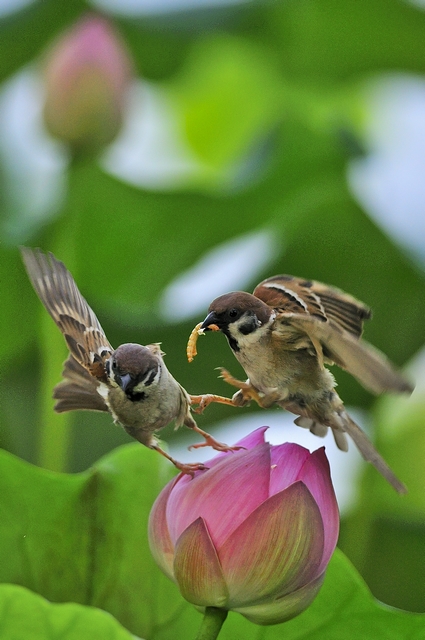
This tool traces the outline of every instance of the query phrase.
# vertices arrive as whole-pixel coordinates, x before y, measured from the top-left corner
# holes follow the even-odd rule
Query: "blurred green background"
[[[343,513],[340,545],[381,601],[413,611],[425,611],[425,366],[419,355],[425,339],[425,8],[405,0],[287,0],[192,4],[133,3],[131,10],[121,3],[43,0],[23,6],[0,4],[0,238],[1,335],[0,446],[25,460],[56,470],[82,471],[107,452],[130,439],[107,415],[82,413],[56,417],[50,391],[58,381],[66,351],[61,336],[35,296],[20,261],[17,245],[40,246],[64,261],[99,318],[112,344],[162,342],[168,367],[189,392],[230,394],[214,368],[222,365],[241,375],[224,339],[211,335],[199,342],[199,354],[192,366],[186,362],[185,345],[193,325],[204,318],[210,299],[230,289],[252,289],[263,277],[286,272],[331,283],[371,305],[375,315],[364,335],[401,367],[415,357],[417,365],[411,374],[418,387],[411,399],[374,399],[344,372],[336,372],[339,393],[346,403],[364,409],[380,450],[410,490],[406,498],[394,494],[373,469],[364,467],[354,505]],[[95,9],[103,10],[127,46],[135,74],[121,135],[99,154],[71,158],[67,148],[49,138],[42,121],[44,55],[51,42],[83,15]],[[204,430],[229,416],[231,409],[213,405],[198,421]],[[163,437],[171,446],[178,435],[169,427]],[[245,412],[258,412],[258,426],[264,423],[259,409],[253,406]]]

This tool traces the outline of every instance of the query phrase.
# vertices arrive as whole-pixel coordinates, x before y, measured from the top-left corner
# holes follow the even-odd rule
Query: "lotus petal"
[[[285,489],[290,485],[298,480],[298,475],[304,464],[310,455],[308,449],[292,443],[285,443],[285,444],[271,447],[271,468],[269,496],[273,495]]]
[[[250,450],[244,450],[226,455],[216,466],[198,475],[187,484],[176,483],[167,503],[167,519],[171,540],[176,541],[185,529],[198,517],[204,518],[214,544],[218,548],[231,533],[263,502],[268,498],[270,470],[270,446],[265,443]]]
[[[250,514],[218,550],[219,557],[230,595],[229,608],[233,609],[241,605],[253,603],[276,594],[282,595],[296,590],[316,578],[323,554],[324,539],[323,524],[319,509],[307,487],[302,482],[297,482],[281,492],[272,496]]]
[[[321,448],[312,453],[303,466],[298,477],[309,489],[315,500],[319,508],[324,525],[325,538],[323,556],[319,570],[320,574],[326,567],[334,550],[337,543],[339,532],[339,513],[338,506],[331,479],[329,464],[325,452],[325,447]]]
[[[178,540],[175,549],[174,574],[182,594],[185,599],[198,606],[212,606],[221,608],[225,606],[228,600],[228,592],[218,557],[204,520],[198,517],[182,534]]]
[[[167,502],[175,484],[175,479],[173,479],[163,489],[156,500],[152,508],[149,519],[148,530],[148,538],[151,552],[155,560],[164,573],[171,579],[174,580],[173,570],[174,550],[174,546],[171,540],[166,519],[166,508]]]
[[[274,599],[269,599],[262,603],[241,607],[233,608],[233,610],[241,614],[252,622],[261,625],[270,625],[282,623],[294,617],[302,612],[309,606],[316,596],[322,585],[325,573],[313,580],[313,581],[294,592]]]

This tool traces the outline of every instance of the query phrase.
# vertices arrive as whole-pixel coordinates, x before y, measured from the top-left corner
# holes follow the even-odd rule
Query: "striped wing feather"
[[[276,309],[300,314],[305,313],[323,321],[330,320],[337,326],[356,337],[360,337],[363,331],[363,322],[371,317],[371,310],[360,301],[336,288],[311,280],[307,280],[287,275],[280,275],[265,280],[258,285],[254,291],[254,295]]]
[[[286,341],[288,337],[288,328],[293,329],[299,345],[303,347],[303,338],[307,337],[316,351],[321,351],[327,362],[333,362],[357,378],[364,387],[376,394],[386,391],[410,392],[414,389],[396,370],[386,356],[366,342],[360,340],[363,329],[363,322],[371,317],[371,312],[367,307],[348,294],[318,282],[305,280],[291,276],[277,276],[268,279],[259,284],[254,291],[254,295],[273,307],[278,313],[273,329],[276,336]]]
[[[57,260],[52,254],[45,255],[41,251],[22,247],[21,251],[23,260],[30,279],[37,294],[47,310],[63,334],[73,357],[81,365],[97,378],[102,380],[105,376],[103,362],[113,351],[111,346],[96,316],[86,301],[80,293],[72,276],[61,261]]]

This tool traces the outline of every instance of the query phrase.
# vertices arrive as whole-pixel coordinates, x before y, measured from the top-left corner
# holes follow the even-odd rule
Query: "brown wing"
[[[360,301],[336,288],[331,287],[316,281],[308,280],[288,275],[280,275],[266,279],[257,286],[253,293],[265,303],[279,311],[290,312],[309,315],[323,321],[330,320],[334,324],[357,338],[361,336],[363,329],[363,321],[371,318],[371,310]]]
[[[276,310],[277,315],[273,328],[275,336],[283,341],[291,349],[306,348],[317,354],[320,361],[338,365],[356,377],[364,387],[377,394],[387,391],[404,392],[411,392],[413,388],[394,367],[384,354],[360,339],[363,329],[363,321],[371,317],[371,311],[362,303],[340,290],[318,282],[281,274],[260,283],[254,291],[254,295]]]
[[[366,342],[358,339],[335,324],[332,320],[324,321],[313,316],[283,312],[277,315],[273,327],[274,335],[285,340],[289,329],[297,335],[301,341],[301,336],[308,337],[319,357],[323,354],[328,360],[332,361],[356,377],[363,386],[375,394],[379,394],[387,391],[412,393],[413,386],[399,373],[385,355]]]
[[[100,395],[97,390],[99,383],[91,374],[70,355],[64,364],[64,368],[62,372],[63,380],[54,388],[53,397],[57,401],[54,408],[56,412],[60,413],[75,410],[90,410],[108,412],[108,407]]]
[[[106,381],[106,377],[103,362],[109,357],[113,350],[96,316],[86,301],[81,295],[73,278],[62,262],[58,260],[50,252],[47,256],[38,250],[22,247],[21,251],[23,260],[30,279],[37,294],[47,310],[63,334],[73,357],[97,379]]]

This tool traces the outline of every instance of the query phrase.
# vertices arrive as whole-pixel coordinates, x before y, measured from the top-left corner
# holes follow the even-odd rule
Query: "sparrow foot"
[[[188,447],[189,450],[201,448],[209,446],[213,448],[214,450],[223,452],[224,451],[235,451],[240,450],[245,448],[241,446],[230,446],[224,443],[218,441],[208,433],[202,430],[198,427],[192,429],[201,435],[201,436],[205,438],[205,442],[197,443]]]
[[[173,461],[173,463],[176,467],[181,473],[189,475],[193,478],[196,471],[209,469],[204,464],[200,463],[181,463],[177,461]]]
[[[182,463],[178,461],[173,458],[157,445],[151,443],[150,448],[156,451],[168,460],[182,473],[189,475],[193,478],[196,471],[209,469],[202,463]]]
[[[235,378],[224,368],[219,368],[220,376],[224,381],[233,386],[238,388],[239,390],[232,398],[232,404],[236,406],[243,406],[254,400],[260,406],[264,408],[271,405],[265,405],[263,395],[258,392],[251,384],[249,381],[244,382]]]
[[[214,403],[218,403],[235,406],[232,399],[217,395],[211,394],[205,394],[203,395],[194,396],[192,395],[190,396],[191,404],[196,404],[200,405],[192,409],[194,413],[201,414],[209,404]]]

